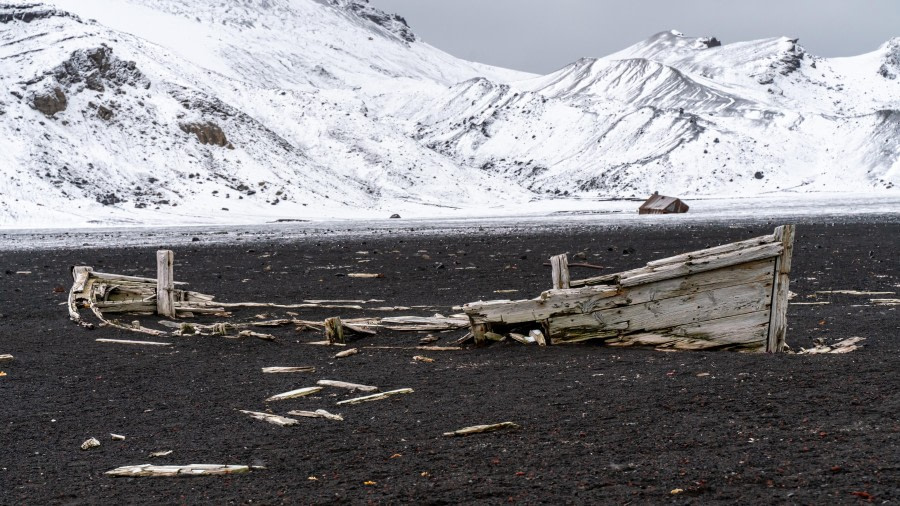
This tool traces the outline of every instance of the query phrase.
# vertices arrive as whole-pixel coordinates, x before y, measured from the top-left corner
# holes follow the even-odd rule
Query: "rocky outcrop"
[[[56,9],[44,4],[37,3],[25,4],[14,4],[0,3],[0,24],[5,24],[18,21],[20,22],[29,23],[35,20],[51,18],[52,17],[68,17],[81,21],[78,17],[70,13]]]
[[[66,96],[60,87],[54,86],[34,93],[31,97],[31,106],[35,109],[50,117],[66,109],[68,102]]]
[[[403,17],[396,14],[388,14],[369,5],[368,0],[331,0],[332,5],[349,11],[364,19],[369,21],[381,27],[397,36],[406,42],[411,43],[416,41],[416,36],[412,31]]]
[[[882,64],[877,72],[883,77],[893,80],[900,76],[900,38],[892,38],[885,46],[885,55]]]
[[[68,86],[84,82],[85,87],[94,91],[103,92],[108,86],[117,88],[124,85],[128,85],[145,89],[150,87],[150,82],[137,68],[135,62],[122,60],[115,56],[112,49],[104,45],[95,48],[85,49],[73,52],[69,59],[51,70],[51,74],[61,83]]]
[[[180,129],[186,133],[193,134],[197,137],[201,144],[208,145],[210,144],[233,149],[233,145],[229,143],[223,130],[217,125],[211,122],[183,123],[179,124]]]

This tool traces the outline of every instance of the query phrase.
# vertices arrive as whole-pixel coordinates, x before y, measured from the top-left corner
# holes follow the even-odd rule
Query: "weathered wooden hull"
[[[788,286],[794,229],[791,225],[777,228],[774,234],[654,261],[639,269],[589,279],[568,281],[568,273],[554,273],[554,285],[563,287],[550,290],[533,300],[478,302],[464,306],[477,342],[483,343],[485,333],[527,332],[540,329],[553,345],[597,341],[614,346],[645,346],[689,350],[721,349],[776,352],[784,350]]]

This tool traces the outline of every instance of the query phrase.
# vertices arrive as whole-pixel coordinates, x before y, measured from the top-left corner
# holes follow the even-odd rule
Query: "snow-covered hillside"
[[[400,16],[380,12],[361,0],[56,0],[52,5],[28,2],[0,3],[0,82],[7,93],[0,95],[0,227],[84,226],[94,224],[251,223],[276,220],[344,217],[439,216],[481,213],[563,195],[585,198],[640,195],[657,190],[686,196],[748,194],[778,191],[897,191],[900,175],[900,39],[894,39],[872,53],[853,58],[825,59],[811,56],[794,40],[783,38],[723,45],[714,38],[693,38],[667,31],[606,58],[585,58],[543,77],[462,61],[422,42]]]

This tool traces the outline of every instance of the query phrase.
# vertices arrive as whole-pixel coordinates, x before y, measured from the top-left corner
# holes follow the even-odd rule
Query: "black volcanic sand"
[[[388,333],[354,342],[363,351],[347,359],[334,359],[335,348],[302,344],[323,338],[316,333],[277,328],[278,342],[200,337],[161,338],[176,344],[163,348],[97,343],[96,338],[154,339],[111,329],[84,330],[68,321],[62,289],[70,287],[69,265],[85,264],[106,272],[154,276],[154,244],[143,248],[64,251],[0,252],[0,352],[15,355],[0,367],[0,485],[0,504],[250,503],[412,502],[421,503],[784,503],[823,504],[900,501],[900,344],[896,306],[874,306],[869,296],[815,295],[817,290],[848,289],[900,292],[900,224],[888,218],[881,223],[798,224],[791,288],[802,302],[825,301],[830,305],[791,305],[788,341],[795,349],[854,336],[867,337],[864,349],[845,355],[802,356],[705,352],[675,353],[585,345],[543,348],[510,343],[452,352],[365,348],[373,345],[412,346],[426,333]],[[385,235],[362,238],[311,239],[306,242],[176,247],[176,277],[224,301],[298,302],[304,299],[385,299],[384,305],[431,305],[435,308],[401,314],[449,313],[451,306],[481,299],[534,297],[549,286],[550,272],[542,264],[551,254],[585,252],[588,261],[621,271],[652,259],[772,232],[772,224],[587,229],[444,237]],[[315,396],[266,404],[263,400],[274,394],[315,384],[317,379],[334,379],[393,388],[412,387],[416,392],[384,401],[337,407],[334,402],[356,395],[328,387]],[[148,464],[244,464],[266,467],[246,475],[184,478],[112,478],[103,474],[116,466]],[[344,415],[344,422],[302,418],[300,427],[277,427],[238,413],[237,409],[266,410],[282,414],[295,409],[324,409]],[[441,437],[444,432],[471,425],[506,421],[520,423],[520,430],[458,438]],[[299,309],[303,319],[374,314],[340,309]],[[315,365],[314,374],[261,374],[261,366]],[[98,437],[103,446],[86,452],[78,448],[89,437]],[[382,272],[384,279],[355,279],[345,273]],[[445,345],[462,333],[435,333]],[[243,310],[234,318],[251,319],[260,311]],[[150,459],[149,452],[173,450],[168,457]],[[413,355],[429,355],[434,363],[413,362]],[[126,435],[126,441],[112,441],[109,433]],[[575,277],[597,273],[573,268]]]

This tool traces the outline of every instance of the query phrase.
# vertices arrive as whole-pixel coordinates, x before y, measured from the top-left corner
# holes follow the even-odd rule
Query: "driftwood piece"
[[[386,399],[392,396],[403,394],[413,393],[415,391],[410,388],[402,388],[404,389],[399,389],[375,394],[341,401],[337,402],[337,405],[356,404],[373,401]]]
[[[514,340],[522,344],[527,345],[537,343],[533,338],[529,339],[530,336],[523,335],[518,333],[508,333],[509,337]]]
[[[503,422],[494,424],[478,425],[467,427],[455,431],[443,433],[443,436],[448,437],[466,436],[468,435],[481,433],[492,432],[504,429],[518,429],[521,427],[517,424],[512,422]]]
[[[847,290],[825,290],[823,291],[816,291],[815,294],[822,294],[826,295],[831,294],[856,295],[892,295],[896,293],[892,291],[869,291]]]
[[[201,464],[158,466],[147,464],[127,466],[120,467],[106,472],[107,475],[123,477],[168,477],[222,475],[248,473],[250,470],[249,466],[243,465],[223,465]]]
[[[338,353],[334,355],[334,358],[345,358],[356,354],[359,353],[359,349],[355,348],[352,348]]]
[[[156,458],[168,456],[172,454],[174,450],[166,450],[164,451],[158,451],[150,453],[149,456],[151,458]]]
[[[265,399],[265,402],[271,402],[302,397],[317,393],[322,390],[322,387],[307,387],[294,390],[275,395]]]
[[[161,250],[156,252],[157,262],[157,294],[156,299],[157,309],[157,313],[164,317],[176,317],[174,293],[174,273],[173,269],[174,261],[174,255],[172,251],[168,250]]]
[[[886,299],[869,299],[875,305],[882,305],[891,306],[900,305],[900,299],[894,298],[890,298]]]
[[[298,420],[277,415],[267,413],[243,410],[239,410],[240,412],[248,415],[255,419],[264,421],[275,425],[284,426],[289,426],[296,425],[300,422]]]
[[[100,447],[101,443],[95,438],[93,437],[83,442],[80,446],[81,450],[89,450],[93,448]]]
[[[110,432],[110,436],[112,440],[117,441],[122,441],[126,440],[126,437],[122,435],[111,433]]]
[[[243,330],[238,333],[238,337],[244,338],[245,337],[251,337],[263,340],[270,341],[274,341],[276,337],[270,334],[260,333],[248,330]]]
[[[346,275],[351,278],[373,279],[378,278],[384,278],[384,275],[379,273],[349,273]]]
[[[12,360],[14,359],[13,355],[9,354],[2,354],[4,355],[0,355],[0,361],[7,361]]]
[[[412,357],[412,360],[419,362],[428,363],[433,363],[435,360],[431,358],[419,355],[417,355]]]
[[[474,337],[474,335],[472,332],[468,332],[462,336],[449,344],[455,346],[459,346],[463,344]]]
[[[345,419],[339,414],[333,414],[323,409],[319,409],[315,411],[310,411],[294,410],[287,412],[288,415],[312,418],[322,418],[330,420],[338,421],[342,421]]]
[[[122,344],[137,345],[160,346],[171,346],[172,343],[159,342],[145,341],[127,340],[107,339],[101,338],[96,340],[97,342]]]
[[[373,386],[357,384],[331,380],[318,380],[316,385],[323,386],[327,386],[346,389],[353,391],[370,392],[376,392],[380,389],[376,386]]]
[[[568,263],[568,259],[566,254],[562,254],[551,257],[550,259],[552,270],[552,289],[566,289],[570,288],[570,277]]]
[[[407,331],[423,331],[454,330],[464,328],[470,325],[468,318],[464,316],[452,317],[447,317],[436,315],[431,317],[409,316],[382,318],[378,324],[383,327],[390,330]]]
[[[263,367],[261,372],[270,374],[275,373],[294,373],[305,372],[311,373],[315,372],[316,368],[312,366],[302,366],[290,367],[274,366],[272,367]]]

